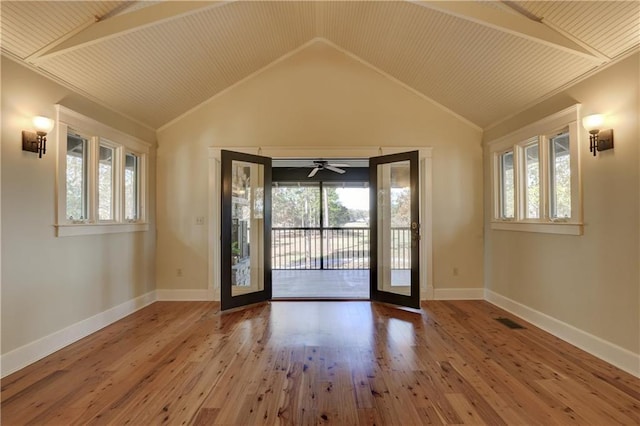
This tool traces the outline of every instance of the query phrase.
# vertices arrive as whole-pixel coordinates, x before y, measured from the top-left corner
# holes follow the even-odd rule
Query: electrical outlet
[[[181,277],[183,276],[183,272],[182,268],[177,268],[176,271],[176,275],[177,277]]]
[[[197,225],[204,225],[205,219],[203,216],[198,216],[197,218],[196,216],[195,223]]]

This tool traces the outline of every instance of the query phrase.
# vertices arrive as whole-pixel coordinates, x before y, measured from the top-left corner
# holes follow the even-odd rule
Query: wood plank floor
[[[2,425],[43,424],[127,424],[131,425],[178,424],[216,425],[307,424],[415,425],[422,424],[486,424],[490,425],[555,424],[640,424],[640,385],[638,379],[577,349],[483,301],[427,302],[419,313],[363,301],[359,302],[272,302],[228,313],[219,313],[217,304],[205,302],[158,302],[2,380],[1,403]],[[493,319],[498,317],[510,317],[527,328],[513,331]]]

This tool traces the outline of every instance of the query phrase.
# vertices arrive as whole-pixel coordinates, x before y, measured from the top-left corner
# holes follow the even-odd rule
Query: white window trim
[[[147,163],[151,144],[115,129],[60,105],[55,105],[56,117],[57,166],[56,175],[56,233],[58,237],[144,231],[149,229],[147,214],[148,198],[148,170]],[[88,218],[79,224],[66,218],[66,142],[69,128],[85,136],[90,135],[88,174],[87,209]],[[114,161],[114,220],[104,221],[97,221],[97,212],[98,202],[94,179],[96,175],[96,160],[100,143],[115,148]],[[123,217],[124,201],[124,192],[121,187],[124,180],[124,156],[128,152],[138,155],[140,160],[139,171],[139,218],[135,221],[124,221]]]
[[[579,125],[580,119],[580,105],[577,104],[488,143],[491,157],[492,175],[491,193],[493,210],[490,225],[491,229],[500,230],[575,235],[582,235],[583,231],[582,204],[582,192],[579,149],[583,135]],[[568,220],[549,218],[549,212],[548,151],[547,146],[550,137],[565,128],[569,129],[570,138],[571,178],[571,190],[572,196],[571,205],[572,217]],[[524,169],[522,163],[522,150],[534,137],[538,138],[540,149],[540,219],[529,219],[525,217],[525,201],[521,182],[523,178]],[[499,155],[510,150],[514,151],[515,211],[514,218],[500,218],[500,176]]]

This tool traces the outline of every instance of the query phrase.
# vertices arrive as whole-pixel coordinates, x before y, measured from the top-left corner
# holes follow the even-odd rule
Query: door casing
[[[221,150],[227,150],[281,159],[312,158],[336,159],[343,158],[368,158],[377,156],[418,150],[419,154],[421,240],[420,241],[420,300],[429,300],[434,298],[432,256],[432,148],[404,146],[400,147],[319,147],[313,148],[279,147],[257,147],[212,147],[208,148],[209,168],[209,191],[207,223],[208,223],[208,284],[207,289],[198,292],[199,300],[219,301],[221,289],[220,263],[221,253]]]

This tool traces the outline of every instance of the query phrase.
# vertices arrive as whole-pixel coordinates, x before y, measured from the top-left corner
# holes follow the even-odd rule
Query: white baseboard
[[[151,291],[72,325],[2,355],[1,360],[1,377],[4,377],[21,369],[53,353],[66,346],[75,342],[156,301],[156,291]]]
[[[207,289],[157,289],[156,292],[158,301],[213,301],[213,296],[211,290]]]
[[[434,291],[434,300],[484,300],[484,288],[436,288]]]
[[[209,289],[165,290],[152,291],[107,310],[7,353],[0,358],[1,378],[11,374],[53,353],[62,348],[83,338],[156,301],[213,301],[213,292]],[[570,325],[501,295],[490,290],[481,288],[454,288],[450,289],[434,289],[434,300],[480,300],[484,299],[565,341],[602,359],[635,376],[640,378],[640,355]]]
[[[485,288],[485,300],[515,315],[563,340],[639,378],[640,376],[640,355],[577,328],[552,317]]]

